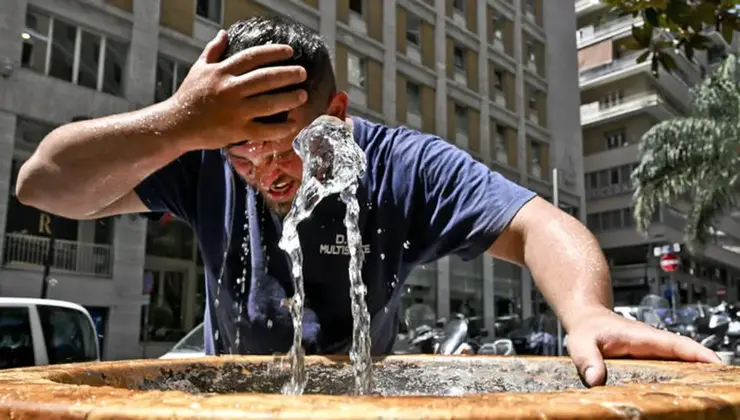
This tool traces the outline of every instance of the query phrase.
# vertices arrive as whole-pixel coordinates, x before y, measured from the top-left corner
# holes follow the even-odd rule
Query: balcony
[[[596,199],[600,199],[607,198],[620,195],[631,194],[634,189],[630,183],[623,183],[597,188],[587,188],[586,194],[588,200]]]
[[[643,24],[642,18],[634,18],[631,16],[627,16],[609,21],[602,24],[588,26],[581,28],[577,31],[577,48],[579,49],[602,40],[631,34],[630,33],[633,25],[639,26]]]
[[[579,15],[586,14],[609,6],[601,2],[601,0],[575,0],[575,11],[577,16]]]
[[[688,62],[683,55],[679,54],[675,56],[678,65],[677,69],[669,73],[662,70],[656,79],[652,74],[650,59],[640,63],[636,61],[641,53],[635,53],[598,66],[585,69],[579,72],[579,84],[582,89],[589,89],[605,85],[642,73],[653,79],[656,86],[665,94],[669,96],[683,107],[688,107],[691,100],[690,88],[699,80],[699,74],[696,66]]]
[[[590,103],[581,105],[580,109],[581,117],[581,123],[584,128],[598,124],[602,124],[642,113],[647,113],[659,120],[664,120],[681,114],[663,98],[660,94],[653,92],[645,92],[636,95],[625,97],[618,103],[605,107],[598,100]]]
[[[112,277],[112,246],[65,240],[55,240],[54,247],[54,258],[50,269],[55,272],[102,277]],[[12,233],[6,235],[3,265],[6,268],[40,270],[44,267],[50,240],[44,237]]]

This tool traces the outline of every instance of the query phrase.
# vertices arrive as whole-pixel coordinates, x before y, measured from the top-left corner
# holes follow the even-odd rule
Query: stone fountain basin
[[[351,397],[353,386],[352,371],[346,357],[306,357],[309,382],[304,396],[283,396],[278,393],[288,376],[287,365],[281,358],[266,356],[235,356],[172,360],[141,360],[48,366],[0,371],[0,418],[57,420],[62,419],[221,419],[244,418],[339,419],[543,419],[608,419],[612,418],[689,419],[740,419],[740,368],[718,365],[622,360],[608,361],[609,381],[608,386],[584,389],[569,358],[547,357],[445,356],[406,355],[376,359],[374,395]]]

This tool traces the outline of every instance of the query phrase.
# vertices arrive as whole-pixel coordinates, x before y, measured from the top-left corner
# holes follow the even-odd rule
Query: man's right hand
[[[302,89],[283,93],[264,94],[269,91],[303,82],[307,77],[305,69],[300,66],[263,67],[271,64],[289,59],[294,53],[288,45],[266,45],[249,48],[219,62],[227,46],[227,33],[222,30],[205,48],[177,91],[167,102],[168,113],[172,118],[171,129],[185,150],[216,149],[245,140],[270,141],[293,135],[300,129],[294,121],[289,120],[283,123],[267,124],[257,122],[253,119],[297,108],[306,102],[308,93]]]

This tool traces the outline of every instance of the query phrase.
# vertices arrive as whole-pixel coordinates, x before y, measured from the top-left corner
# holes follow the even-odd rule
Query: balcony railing
[[[57,239],[54,244],[54,258],[50,268],[54,271],[103,277],[112,277],[112,246]],[[3,263],[6,267],[40,269],[45,265],[50,239],[44,237],[12,233],[6,235]]]
[[[579,72],[579,82],[584,83],[607,74],[626,69],[638,65],[637,60],[641,53],[635,53],[595,67],[589,68]]]
[[[579,45],[599,38],[612,36],[617,32],[631,28],[633,24],[642,24],[642,18],[634,18],[630,15],[605,22],[605,23],[582,28],[577,33],[578,37],[577,41]]]

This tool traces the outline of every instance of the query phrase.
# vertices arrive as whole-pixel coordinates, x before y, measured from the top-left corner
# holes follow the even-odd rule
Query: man
[[[538,286],[569,332],[569,352],[588,385],[603,384],[606,374],[603,357],[667,358],[717,363],[717,355],[692,341],[627,320],[611,311],[609,269],[594,237],[576,220],[479,163],[441,138],[406,128],[392,128],[347,116],[348,94],[336,90],[328,49],[317,34],[294,22],[279,18],[252,18],[236,24],[209,43],[174,96],[168,100],[137,111],[62,126],[50,133],[20,170],[16,194],[23,203],[69,218],[90,219],[125,213],[169,211],[187,222],[197,234],[206,269],[206,351],[210,354],[238,353],[267,354],[289,350],[293,331],[284,299],[293,293],[286,256],[277,246],[283,223],[301,179],[301,162],[291,147],[298,131],[323,114],[346,120],[369,161],[357,195],[361,205],[360,223],[365,255],[363,278],[368,288],[367,303],[372,316],[372,353],[389,353],[397,330],[397,310],[405,279],[413,267],[453,253],[469,260],[484,253],[529,267]],[[343,203],[330,197],[299,227],[304,255],[306,306],[303,337],[309,353],[345,352],[350,344],[352,327]]]

